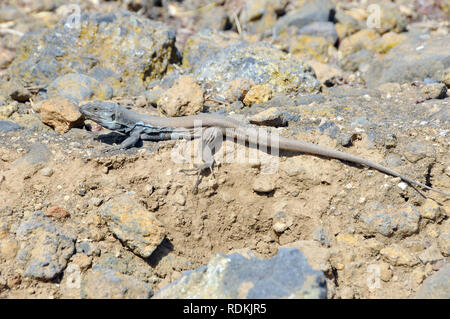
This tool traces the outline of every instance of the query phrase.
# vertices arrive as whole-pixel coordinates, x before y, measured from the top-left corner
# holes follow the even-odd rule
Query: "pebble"
[[[250,106],[254,104],[264,103],[265,102],[271,99],[271,98],[273,94],[272,90],[269,86],[265,85],[255,85],[250,88],[250,89],[245,96],[243,100],[243,102],[246,106]]]
[[[93,206],[98,207],[103,203],[103,200],[99,198],[95,197],[94,197],[92,198],[91,198],[90,202]]]
[[[275,190],[275,183],[271,177],[266,175],[259,175],[255,180],[253,184],[253,191],[254,191],[258,193],[269,193]]]
[[[44,168],[40,170],[41,175],[48,177],[51,177],[52,176],[54,172],[52,168],[50,167],[44,167]]]
[[[57,218],[65,218],[70,216],[70,213],[66,210],[60,207],[56,206],[52,206],[46,210],[45,215]]]
[[[270,126],[280,127],[281,126],[287,126],[287,122],[285,117],[284,115],[278,108],[274,107],[271,107],[250,117],[249,121],[253,124],[259,125]]]

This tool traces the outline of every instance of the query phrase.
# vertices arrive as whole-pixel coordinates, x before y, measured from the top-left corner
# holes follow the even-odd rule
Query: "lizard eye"
[[[114,120],[115,120],[115,114],[113,114],[115,113],[111,114],[111,119]]]

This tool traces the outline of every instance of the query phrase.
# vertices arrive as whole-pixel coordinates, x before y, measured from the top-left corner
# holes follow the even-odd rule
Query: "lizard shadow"
[[[152,253],[149,257],[143,259],[147,264],[153,268],[155,268],[164,257],[174,250],[174,247],[170,240],[166,238],[164,238],[164,239],[157,247]]]
[[[117,145],[121,144],[124,140],[128,138],[128,136],[126,135],[115,132],[110,132],[108,133],[99,135],[95,137],[94,136],[94,140],[110,145],[112,145],[117,144]],[[144,143],[140,140],[136,143],[135,147],[142,147]]]

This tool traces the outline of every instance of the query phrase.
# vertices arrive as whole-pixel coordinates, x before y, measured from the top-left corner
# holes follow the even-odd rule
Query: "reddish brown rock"
[[[49,216],[57,218],[65,218],[70,216],[69,212],[62,208],[57,206],[52,206],[45,212],[46,216]]]
[[[78,106],[72,101],[67,99],[51,99],[40,102],[40,107],[41,118],[42,122],[54,128],[58,133],[62,134],[70,130],[71,128],[79,126],[83,123],[83,117],[79,110]]]

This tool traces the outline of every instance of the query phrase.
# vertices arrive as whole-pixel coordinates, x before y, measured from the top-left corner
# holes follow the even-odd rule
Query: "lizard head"
[[[80,111],[86,119],[92,120],[101,125],[111,130],[119,130],[125,126],[116,121],[116,117],[119,106],[115,103],[111,102],[97,101],[93,101],[88,103],[81,106]]]

